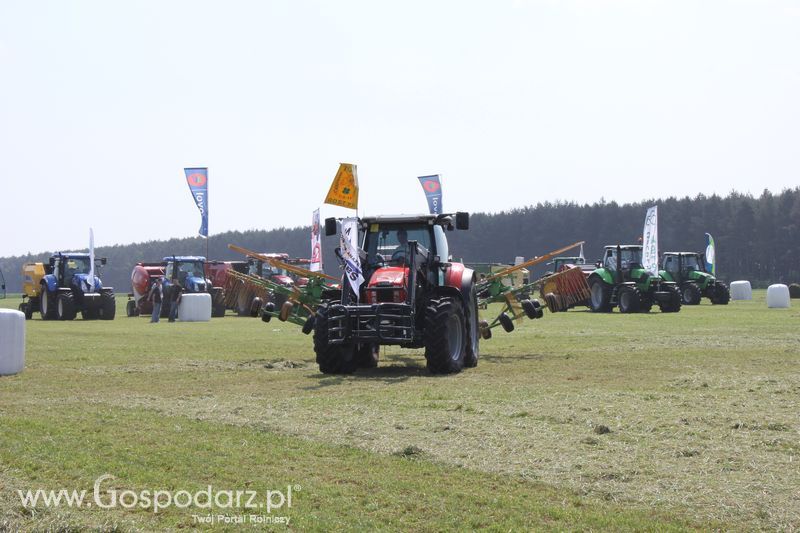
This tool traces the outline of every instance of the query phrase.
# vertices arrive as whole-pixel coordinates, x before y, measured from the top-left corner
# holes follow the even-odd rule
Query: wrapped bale
[[[790,308],[790,296],[788,287],[783,284],[773,284],[768,287],[767,294],[767,304],[768,308]]]
[[[178,310],[178,320],[185,322],[202,322],[211,320],[212,300],[210,293],[190,293],[182,295]]]
[[[752,300],[752,290],[750,282],[745,280],[741,280],[739,281],[735,281],[730,284],[730,295],[732,300]]]
[[[789,285],[790,298],[795,299],[800,299],[800,284],[796,283],[791,283],[793,284]]]
[[[22,371],[24,367],[25,345],[25,314],[19,311],[8,309],[0,309],[0,375],[11,375],[16,374]]]

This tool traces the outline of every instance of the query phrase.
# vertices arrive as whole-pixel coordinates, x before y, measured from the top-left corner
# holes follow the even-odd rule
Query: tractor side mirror
[[[337,228],[336,219],[332,217],[325,219],[325,236],[332,236],[337,234]]]
[[[456,228],[459,230],[469,230],[469,212],[456,212]]]

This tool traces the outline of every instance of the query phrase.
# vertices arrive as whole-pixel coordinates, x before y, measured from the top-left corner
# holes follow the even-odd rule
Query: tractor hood
[[[202,277],[187,276],[184,283],[184,288],[186,292],[190,293],[209,292],[211,285],[210,280]]]
[[[377,270],[373,273],[368,285],[370,287],[379,287],[383,286],[402,287],[404,284],[404,280],[409,274],[409,267],[385,267]]]
[[[89,286],[89,275],[84,273],[78,273],[73,276],[70,285],[74,288],[76,288],[79,292],[84,293],[92,292]],[[102,284],[99,277],[95,276],[94,279],[94,292],[99,292],[102,288]]]

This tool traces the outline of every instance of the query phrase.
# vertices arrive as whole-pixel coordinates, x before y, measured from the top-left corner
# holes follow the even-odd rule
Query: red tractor
[[[398,345],[405,348],[424,348],[428,371],[437,374],[458,373],[465,367],[477,366],[479,351],[479,339],[476,276],[473,270],[451,260],[445,230],[467,230],[469,225],[469,213],[371,217],[358,219],[359,238],[363,238],[359,254],[364,281],[356,294],[346,277],[353,270],[347,267],[339,290],[327,291],[314,316],[314,347],[320,371],[324,373],[350,373],[359,367],[376,367],[380,345]],[[336,219],[330,218],[325,221],[326,235],[335,235],[337,231]],[[337,254],[345,263],[345,256],[337,249]]]

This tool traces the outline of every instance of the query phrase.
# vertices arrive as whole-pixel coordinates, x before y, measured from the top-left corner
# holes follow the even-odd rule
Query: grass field
[[[27,322],[26,370],[18,376],[0,378],[0,529],[177,529],[202,527],[192,515],[207,516],[209,509],[169,507],[156,513],[150,508],[24,508],[16,490],[91,490],[98,476],[112,474],[103,490],[218,490],[293,491],[293,503],[271,513],[290,518],[289,529],[376,529],[428,530],[490,528],[498,530],[563,529],[649,530],[688,529],[799,529],[800,520],[800,309],[766,309],[763,291],[756,291],[754,300],[716,308],[707,303],[669,315],[597,315],[581,311],[550,315],[483,342],[480,365],[455,376],[433,377],[426,372],[421,352],[387,349],[378,368],[345,377],[320,375],[314,362],[311,340],[291,325],[230,316],[207,323],[149,324],[145,318],[125,318],[122,297],[115,322]],[[214,515],[250,515],[247,509],[212,509]],[[214,523],[214,529],[239,529],[240,525]],[[16,308],[19,300],[9,297],[0,306]]]

